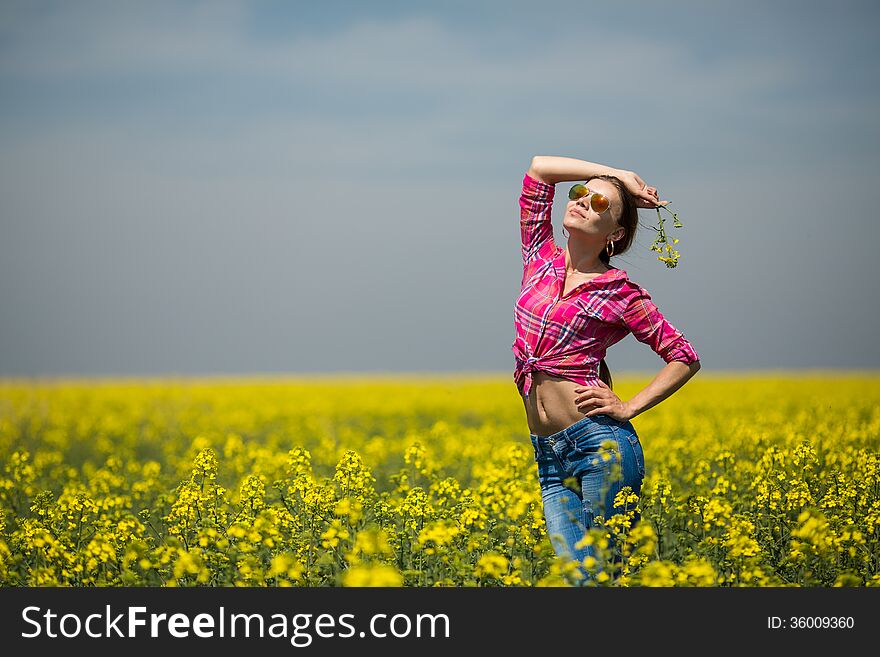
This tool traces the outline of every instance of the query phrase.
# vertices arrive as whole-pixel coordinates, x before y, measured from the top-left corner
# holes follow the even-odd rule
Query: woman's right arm
[[[619,179],[634,198],[637,206],[641,208],[654,208],[667,205],[669,201],[660,201],[657,189],[649,186],[633,171],[618,169],[595,163],[572,158],[555,156],[534,156],[529,171],[529,175],[538,180],[553,185],[559,182],[587,180],[597,175],[611,175]]]
[[[532,177],[548,184],[554,185],[559,182],[569,181],[586,180],[595,176],[605,174],[617,176],[621,174],[621,170],[595,163],[573,158],[554,156],[539,156],[533,156],[528,173]]]
[[[535,266],[553,256],[557,250],[553,235],[551,215],[556,186],[547,183],[532,175],[532,168],[523,178],[521,195],[519,199],[521,239],[523,266],[522,285],[526,282]]]

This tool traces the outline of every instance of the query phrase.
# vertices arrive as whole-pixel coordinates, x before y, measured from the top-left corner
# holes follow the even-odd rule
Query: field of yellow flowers
[[[539,586],[576,584],[574,565],[555,558],[545,531],[537,472],[522,403],[507,376],[419,376],[415,375],[232,379],[0,380],[0,584],[7,586]],[[880,374],[816,372],[741,376],[701,373],[666,401],[632,419],[644,448],[647,474],[640,498],[630,497],[643,519],[627,533],[616,517],[589,532],[604,565],[596,584],[610,586],[859,586],[880,584]],[[632,396],[652,378],[617,376],[613,390],[624,400]]]

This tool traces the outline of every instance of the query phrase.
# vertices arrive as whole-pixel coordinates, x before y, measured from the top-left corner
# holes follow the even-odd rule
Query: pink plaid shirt
[[[664,318],[646,290],[629,279],[625,270],[614,268],[578,286],[562,299],[565,276],[565,249],[554,243],[551,215],[555,186],[539,181],[526,174],[520,198],[523,271],[521,291],[515,306],[515,340],[512,346],[516,360],[514,379],[521,395],[527,396],[531,388],[533,370],[539,370],[585,385],[598,385],[600,363],[609,347],[623,339],[631,331],[639,341],[650,346],[665,362],[678,361],[689,363],[699,360],[699,356],[685,336]]]

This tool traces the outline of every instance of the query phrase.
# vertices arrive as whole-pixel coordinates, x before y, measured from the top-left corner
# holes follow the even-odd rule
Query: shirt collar
[[[617,268],[613,268],[586,282],[582,285],[588,285],[597,282],[601,282],[626,278],[627,274],[625,270]],[[559,281],[564,281],[565,277],[565,249],[560,247],[560,251],[553,260],[553,265]]]

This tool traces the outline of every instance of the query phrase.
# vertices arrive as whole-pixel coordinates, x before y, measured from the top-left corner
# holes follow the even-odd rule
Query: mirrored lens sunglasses
[[[577,184],[572,186],[569,192],[569,199],[575,201],[585,196],[590,195],[588,202],[588,207],[592,207],[594,211],[600,214],[609,209],[610,205],[610,200],[602,194],[594,192],[582,184]]]

